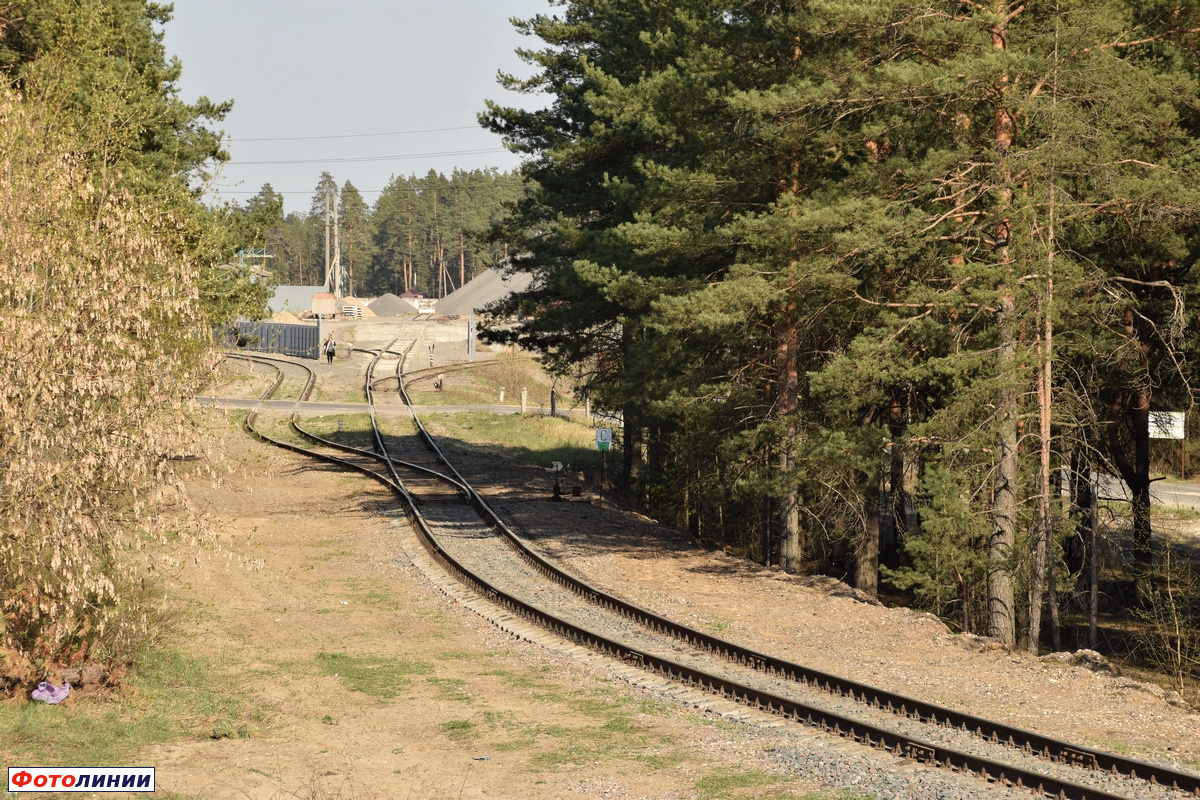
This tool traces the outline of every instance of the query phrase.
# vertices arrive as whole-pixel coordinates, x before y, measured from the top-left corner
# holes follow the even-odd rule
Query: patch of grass
[[[681,752],[669,750],[666,752],[643,752],[636,755],[634,760],[651,770],[657,771],[674,767],[683,762],[686,758]]]
[[[577,697],[570,702],[573,708],[583,714],[594,717],[598,716],[603,717],[613,713],[617,713],[626,706],[619,700],[606,695],[590,696]]]
[[[1181,506],[1152,506],[1151,511],[1152,518],[1160,520],[1193,521],[1200,520],[1200,509],[1191,507]]]
[[[599,456],[595,448],[595,431],[588,424],[559,418],[544,417],[536,414],[520,415],[471,412],[465,413],[429,415],[427,421],[438,435],[455,439],[484,453],[545,467],[554,460],[570,465],[573,469],[598,469]],[[619,463],[619,451],[613,450],[607,457],[611,463]]]
[[[372,448],[374,443],[369,413],[347,413],[347,414],[318,416],[301,419],[298,424],[305,430],[329,440],[361,448]],[[338,419],[342,420],[343,431],[338,430]]]
[[[563,702],[569,699],[568,694],[559,683],[543,679],[544,670],[530,669],[523,672],[515,672],[504,669],[496,669],[478,673],[484,676],[499,676],[503,682],[514,688],[527,690],[532,699],[545,702]]]
[[[426,680],[439,690],[438,699],[444,700],[471,703],[472,699],[469,694],[465,691],[466,681],[460,679],[431,677]]]
[[[323,672],[340,677],[347,688],[367,695],[384,698],[395,698],[401,690],[411,687],[410,675],[425,675],[433,672],[433,666],[424,662],[368,656],[357,657],[341,653],[322,653],[317,654],[317,662]]]
[[[738,790],[769,786],[784,781],[782,777],[758,770],[750,770],[746,771],[725,768],[719,769],[696,781],[694,788],[702,800],[731,797]]]
[[[568,728],[560,725],[539,725],[528,728],[526,732],[538,739],[550,739],[559,742],[557,747],[534,755],[529,762],[530,770],[557,770],[608,759],[631,761],[653,769],[662,769],[680,763],[684,756],[667,741],[654,737],[636,724],[631,713],[640,707],[639,703],[625,698],[614,698],[605,694],[594,693],[589,695],[575,697],[570,704],[580,713],[598,718],[599,724]]]
[[[475,730],[475,723],[468,720],[461,719],[444,722],[438,727],[453,741],[461,741],[470,738],[474,738],[477,734]]]
[[[1183,506],[1160,505],[1154,502],[1151,506],[1151,520],[1200,521],[1200,509]],[[1098,503],[1101,507],[1106,509],[1116,517],[1132,517],[1132,507],[1130,502],[1118,500],[1109,500]]]
[[[215,739],[246,739],[251,737],[253,732],[250,726],[246,724],[239,725],[232,721],[227,719],[220,719],[214,727],[210,738]]]
[[[1103,737],[1090,737],[1085,739],[1085,743],[1121,755],[1129,756],[1144,755],[1151,753],[1156,748],[1146,745],[1139,745],[1124,741]]]
[[[638,703],[638,713],[650,716],[662,716],[673,712],[676,707],[666,702],[649,699],[641,699]]]
[[[418,383],[420,390],[415,392],[410,387],[409,391],[410,397],[415,405],[435,406],[440,405],[446,406],[461,405],[474,406],[492,404],[498,404],[498,393],[481,386],[448,386],[441,390],[436,390],[427,382]],[[506,399],[506,405],[512,405],[510,394]]]
[[[397,611],[401,609],[401,604],[394,595],[380,592],[373,589],[363,594],[357,596],[362,603],[389,611]]]
[[[240,719],[245,703],[208,659],[188,656],[168,648],[157,648],[146,653],[129,678],[126,686],[108,700],[82,695],[66,706],[52,706],[40,703],[0,704],[0,740],[15,762],[35,763],[41,766],[120,763],[141,747],[195,737],[202,730],[206,736],[212,727],[201,728],[202,720],[214,718]]]
[[[536,739],[531,737],[525,737],[504,742],[494,743],[492,749],[499,752],[509,752],[521,749],[532,747],[536,744]]]
[[[634,725],[633,720],[629,717],[623,716],[615,716],[606,721],[602,727],[606,731],[610,731],[623,734],[631,734],[636,733],[639,729]]]
[[[503,729],[508,731],[517,730],[522,727],[520,723],[512,712],[506,712],[486,711],[483,715],[483,722],[488,726],[489,730]]]
[[[443,661],[468,661],[494,658],[500,656],[500,653],[493,651],[450,650],[449,650],[440,652],[436,656],[437,659]]]
[[[318,381],[314,394],[310,399],[319,402],[365,403],[365,396],[361,384],[356,384],[352,386],[331,388]]]

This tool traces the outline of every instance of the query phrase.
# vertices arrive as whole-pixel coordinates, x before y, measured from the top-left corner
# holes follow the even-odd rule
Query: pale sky
[[[174,0],[175,18],[165,27],[167,51],[182,60],[181,96],[189,102],[205,94],[215,101],[234,99],[235,107],[223,124],[232,160],[216,185],[222,198],[244,202],[268,182],[285,196],[286,211],[307,210],[321,170],[329,171],[341,186],[348,178],[372,204],[392,175],[426,174],[431,168],[449,174],[454,167],[513,169],[519,157],[502,149],[500,139],[478,127],[476,117],[488,99],[523,107],[538,105],[540,100],[505,92],[495,81],[497,70],[528,76],[530,69],[513,52],[518,47],[536,48],[540,41],[519,35],[508,20],[553,11],[548,0]],[[329,136],[354,137],[283,141],[247,140]],[[265,164],[248,162],[304,160],[314,163]],[[371,161],[336,160],[412,156]],[[360,136],[421,130],[406,135]]]

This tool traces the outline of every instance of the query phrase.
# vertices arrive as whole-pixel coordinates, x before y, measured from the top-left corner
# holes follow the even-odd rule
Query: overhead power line
[[[372,162],[467,155],[507,152],[506,148],[488,148],[484,149],[449,151],[364,157],[329,158],[307,159],[277,160],[233,161],[225,162],[230,165],[276,165],[299,164],[350,163]]]
[[[261,189],[256,191],[252,190],[236,190],[214,189],[212,191],[217,194],[245,194],[256,195],[261,193]],[[272,189],[273,193],[282,195],[291,194],[316,195],[321,193],[315,190],[288,190],[280,191]],[[376,193],[381,193],[386,190],[375,190],[359,189],[355,186],[355,190],[361,194]]]
[[[283,137],[231,138],[231,142],[266,142],[323,140],[379,137],[463,130],[479,130],[481,126],[464,126],[416,130],[358,134],[311,136]]]

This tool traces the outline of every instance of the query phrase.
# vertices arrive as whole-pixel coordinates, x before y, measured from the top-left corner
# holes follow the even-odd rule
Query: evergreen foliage
[[[516,249],[514,268],[534,270],[536,285],[497,311],[537,308],[536,318],[514,332],[497,326],[491,337],[541,348],[555,369],[584,375],[597,402],[624,412],[628,480],[656,515],[794,570],[816,561],[874,592],[879,569],[937,611],[1006,641],[1038,639],[1043,594],[1055,613],[1063,581],[1058,545],[1045,531],[1070,531],[1056,473],[1073,463],[1121,474],[1135,489],[1134,561],[1149,553],[1147,410],[1191,407],[1197,212],[1197,51],[1200,10],[1174,1],[1060,0],[1056,4],[924,2],[897,0],[733,3],[692,0],[667,5],[625,0],[563,2],[561,13],[520,23],[547,46],[523,53],[539,74],[507,86],[552,97],[542,112],[490,106],[482,119],[524,154],[531,188],[502,225]]]
[[[484,270],[499,264],[506,255],[505,243],[489,241],[487,234],[502,216],[504,206],[514,203],[524,193],[522,177],[493,170],[455,170],[447,177],[432,170],[423,177],[394,177],[373,205],[368,205],[357,188],[347,181],[339,191],[341,262],[351,270],[353,292],[365,296],[416,289],[429,296],[445,296]],[[323,172],[308,212],[277,216],[260,231],[254,209],[268,206],[268,185],[244,209],[234,208],[244,221],[235,226],[237,240],[248,244],[262,239],[272,258],[271,267],[278,283],[312,285],[324,282],[325,236],[325,190],[337,186],[332,176]]]

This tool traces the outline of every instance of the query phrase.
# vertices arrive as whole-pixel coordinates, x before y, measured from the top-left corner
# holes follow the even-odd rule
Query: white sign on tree
[[[1153,411],[1149,413],[1149,438],[1156,439],[1170,439],[1181,440],[1185,438],[1185,412],[1175,412]]]
[[[602,451],[607,451],[611,449],[612,437],[612,430],[607,428],[601,428],[596,430],[596,449]]]

